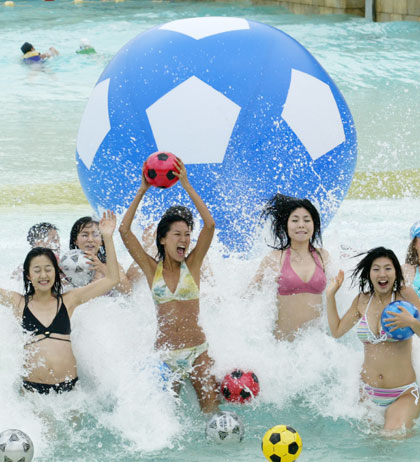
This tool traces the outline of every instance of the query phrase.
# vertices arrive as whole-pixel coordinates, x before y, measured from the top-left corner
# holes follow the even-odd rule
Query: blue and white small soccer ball
[[[207,438],[215,442],[220,443],[241,442],[244,435],[244,426],[238,415],[233,412],[227,411],[220,411],[216,413],[208,420],[206,428],[206,434]]]
[[[33,459],[34,451],[33,442],[27,434],[17,429],[9,429],[0,433],[0,462],[29,462]]]
[[[68,252],[64,254],[60,261],[60,266],[67,280],[75,287],[81,287],[86,285],[91,282],[94,272],[88,262],[83,251],[79,249],[73,249]]]

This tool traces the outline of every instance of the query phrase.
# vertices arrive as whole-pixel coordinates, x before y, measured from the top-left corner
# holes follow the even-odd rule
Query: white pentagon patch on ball
[[[196,77],[193,76],[167,93],[145,110],[159,151],[169,150],[183,159],[184,163],[222,163],[234,127],[241,108],[227,97]]]
[[[281,117],[285,120],[301,141],[314,161],[333,149],[345,141],[345,136],[341,117],[334,97],[329,86],[318,79],[306,73],[293,69],[292,70],[290,85],[287,97]]]
[[[94,87],[83,115],[77,138],[77,149],[81,159],[88,169],[90,168],[94,159],[96,153],[99,147],[111,128],[108,112],[108,104],[109,78]]]

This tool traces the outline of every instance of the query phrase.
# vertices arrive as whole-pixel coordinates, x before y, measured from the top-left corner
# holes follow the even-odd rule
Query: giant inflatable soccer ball
[[[182,158],[186,165],[191,183],[207,204],[215,218],[220,239],[230,251],[247,251],[252,245],[263,204],[276,192],[312,200],[320,210],[324,227],[328,224],[346,194],[351,182],[356,162],[356,134],[352,116],[343,97],[327,73],[308,51],[290,36],[275,28],[250,20],[226,17],[204,17],[178,20],[156,27],[137,36],[120,50],[101,75],[92,93],[82,118],[77,140],[76,156],[80,182],[93,209],[110,208],[118,212],[128,206],[140,184],[142,163],[154,151],[170,151]],[[176,203],[190,205],[188,197],[179,183],[169,190],[159,191],[154,188],[148,191],[142,210],[157,220],[166,208]]]

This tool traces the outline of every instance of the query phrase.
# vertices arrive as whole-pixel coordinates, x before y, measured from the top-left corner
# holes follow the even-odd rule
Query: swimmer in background
[[[54,391],[58,393],[72,390],[78,380],[76,360],[73,353],[70,339],[71,327],[70,319],[77,307],[93,298],[106,294],[119,283],[119,274],[114,245],[112,236],[116,226],[116,216],[110,211],[104,213],[99,225],[107,251],[108,259],[105,276],[85,286],[62,293],[60,270],[55,256],[51,249],[40,247],[33,248],[28,254],[23,265],[24,294],[8,290],[0,289],[0,303],[11,308],[24,329],[32,335],[25,346],[27,360],[25,365],[26,373],[23,383],[23,388],[30,391],[46,394]]]
[[[61,246],[60,241],[60,237],[58,233],[58,228],[54,225],[50,223],[46,222],[42,222],[34,225],[29,228],[27,235],[27,240],[31,248],[40,247],[47,248],[51,249],[54,253],[58,262],[60,259],[60,250]],[[21,264],[19,267],[14,270],[12,274],[12,278],[21,280],[23,268]]]
[[[294,340],[297,331],[320,317],[322,312],[322,295],[326,286],[326,280],[325,269],[328,262],[328,252],[322,248],[321,227],[319,212],[308,199],[298,199],[280,194],[276,194],[266,205],[261,216],[271,219],[271,228],[274,239],[274,248],[262,261],[250,287],[252,289],[261,289],[263,281],[267,278],[276,285],[277,299],[277,316],[273,334],[279,340]]]
[[[75,249],[80,249],[85,253],[89,264],[94,272],[92,282],[104,278],[106,273],[107,259],[104,243],[99,227],[99,222],[89,216],[78,219],[71,228],[69,246],[70,250]],[[120,277],[120,281],[116,290],[123,294],[127,294],[131,292],[132,286],[122,266],[118,263]]]
[[[161,359],[182,379],[189,378],[196,392],[201,409],[207,414],[218,408],[218,389],[215,377],[210,373],[213,362],[208,353],[208,346],[205,335],[199,324],[200,279],[203,260],[213,239],[215,223],[205,204],[188,181],[186,169],[182,161],[177,157],[177,169],[174,173],[196,207],[204,223],[195,246],[188,254],[193,223],[192,212],[184,206],[171,206],[163,215],[157,227],[156,245],[158,250],[158,261],[147,253],[131,230],[131,226],[137,209],[150,186],[145,177],[143,165],[142,181],[136,196],[127,211],[119,228],[122,239],[132,257],[145,274],[150,288],[157,312],[158,330],[155,347],[161,354]]]
[[[419,391],[412,362],[412,339],[399,340],[388,337],[381,325],[381,316],[384,309],[391,301],[404,300],[411,303],[420,309],[420,302],[412,287],[405,287],[400,263],[392,250],[379,247],[367,252],[364,257],[356,266],[352,274],[353,285],[358,280],[359,292],[342,318],[338,315],[335,297],[344,280],[344,273],[341,269],[336,277],[332,279],[327,288],[327,311],[329,326],[333,337],[340,338],[357,324],[357,334],[364,347],[364,360],[361,372],[361,399],[369,399],[379,406],[386,408],[384,430],[392,431],[412,427],[414,419],[418,417],[420,412]],[[399,307],[402,313],[394,313],[387,323],[387,327],[391,327],[390,332],[398,328],[409,327],[420,336],[420,321],[416,319],[403,307]]]
[[[96,54],[96,51],[94,47],[92,46],[87,38],[83,38],[81,39],[80,40],[79,49],[77,50],[76,51],[77,54]]]
[[[403,271],[406,284],[411,285],[414,289],[418,296],[420,297],[420,273],[419,269],[420,265],[420,221],[415,222],[410,230],[410,237],[411,241],[408,248],[405,260],[405,264],[403,266]]]
[[[36,62],[40,62],[48,58],[54,57],[59,55],[59,53],[54,47],[50,47],[48,52],[42,53],[38,52],[31,43],[26,42],[21,46],[21,50],[23,54],[23,61],[27,63]]]

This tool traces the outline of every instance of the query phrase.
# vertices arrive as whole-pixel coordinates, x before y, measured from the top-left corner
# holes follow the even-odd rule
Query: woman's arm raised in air
[[[142,181],[139,189],[131,204],[127,210],[119,227],[119,231],[123,242],[132,257],[142,270],[146,276],[150,286],[151,285],[156,268],[156,263],[154,259],[147,254],[137,238],[131,230],[131,226],[136,212],[142,199],[147,191],[150,187],[150,185],[147,181],[144,174],[144,165],[143,163]]]
[[[328,321],[331,333],[334,338],[338,338],[342,336],[346,333],[356,324],[360,317],[358,308],[358,304],[360,297],[358,296],[354,299],[352,304],[341,320],[338,314],[335,296],[337,292],[340,288],[344,280],[344,273],[341,269],[337,276],[331,280],[326,290],[327,308],[327,313]]]
[[[99,225],[99,229],[103,238],[107,255],[107,262],[106,266],[105,277],[97,280],[83,287],[71,290],[64,294],[66,305],[69,310],[73,310],[79,305],[86,302],[91,299],[106,294],[120,282],[119,269],[112,235],[116,226],[116,218],[113,212],[108,211],[104,213]]]
[[[195,247],[188,257],[188,262],[191,270],[192,268],[199,269],[201,266],[204,258],[209,248],[213,238],[215,229],[215,222],[206,205],[198,194],[189,182],[185,166],[181,159],[177,157],[177,168],[179,173],[174,171],[174,173],[179,179],[182,186],[188,194],[200,215],[203,221],[203,227],[201,230]]]

